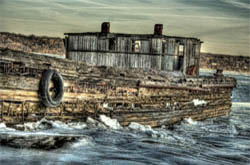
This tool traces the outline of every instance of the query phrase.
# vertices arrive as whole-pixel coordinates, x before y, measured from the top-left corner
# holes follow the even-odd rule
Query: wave
[[[75,142],[70,144],[71,145],[66,146],[66,148],[71,148],[71,149],[83,147],[89,146],[93,146],[95,144],[92,142],[92,138],[90,137],[86,137],[88,136],[84,137]]]

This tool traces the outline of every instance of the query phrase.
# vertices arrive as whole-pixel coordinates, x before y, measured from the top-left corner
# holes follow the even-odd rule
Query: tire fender
[[[61,75],[57,71],[53,70],[46,70],[42,75],[39,88],[39,94],[41,98],[42,103],[47,107],[57,107],[62,101],[64,93],[64,81]],[[54,86],[53,88],[50,88],[50,83],[53,82]],[[54,95],[51,94],[51,91],[53,91]]]

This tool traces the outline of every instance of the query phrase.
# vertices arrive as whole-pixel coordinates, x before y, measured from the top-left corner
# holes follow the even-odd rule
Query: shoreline
[[[231,71],[225,70],[224,69],[223,74],[228,74],[239,75],[246,76],[250,76],[250,72],[243,72]],[[199,68],[200,72],[204,72],[215,73],[216,70],[214,69],[200,68],[200,70]]]

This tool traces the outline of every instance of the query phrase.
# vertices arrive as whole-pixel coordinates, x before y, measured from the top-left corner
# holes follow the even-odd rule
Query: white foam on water
[[[134,122],[131,122],[128,127],[130,130],[135,130],[144,132],[147,131],[152,131],[152,130],[151,126],[147,125],[142,125],[138,123]]]
[[[59,121],[51,121],[44,119],[41,120],[36,122],[28,122],[23,124],[25,125],[16,125],[19,127],[23,127],[25,131],[41,130],[45,130],[53,128],[58,129],[71,129],[69,130],[76,129],[83,129],[87,128],[87,124],[83,122],[73,123],[67,123],[67,124],[63,122]]]
[[[5,123],[0,123],[0,129],[4,128],[5,130],[6,126]]]
[[[178,143],[179,145],[188,144],[195,144],[196,142],[192,137],[188,138],[184,135],[184,136],[180,134],[176,133],[173,132],[165,129],[154,129],[152,128],[151,130],[147,130],[145,131],[146,135],[154,139],[160,140],[161,143]]]
[[[163,128],[159,129],[155,129],[148,125],[142,125],[138,123],[132,121],[128,127],[129,130],[132,130],[142,132],[146,134],[148,136],[154,139],[160,139],[166,142],[173,142],[190,143],[195,144],[196,142],[195,140],[191,138],[187,139],[184,137],[178,134],[172,133],[174,132]],[[194,123],[195,123],[195,121],[191,121]],[[189,118],[190,122],[192,119],[190,120]]]
[[[112,119],[104,115],[100,115],[99,120],[105,125],[112,129],[119,130],[117,129],[122,129],[122,127],[117,120],[118,119]]]
[[[185,121],[186,122],[189,124],[196,125],[198,124],[198,122],[193,120],[190,116],[189,118],[186,118]]]
[[[70,144],[70,148],[78,148],[84,146],[88,146],[93,145],[93,143],[90,138],[86,138],[88,137],[84,138],[81,138],[81,139],[77,141],[72,144]]]
[[[5,123],[0,123],[0,130],[7,131],[17,131],[15,130],[16,129],[8,128]]]
[[[103,129],[107,129],[107,126],[100,122],[91,118],[92,117],[88,117],[86,123],[87,124],[87,128],[96,128]]]
[[[87,117],[87,119],[86,123],[89,124],[93,124],[95,125],[99,122],[90,117]]]
[[[56,128],[61,129],[59,128],[66,129],[71,129],[66,123],[59,121],[52,121],[54,122],[50,121],[50,123],[51,123],[53,128]]]
[[[235,135],[238,135],[239,133],[236,128],[235,125],[231,125],[231,133]]]
[[[38,127],[38,123],[36,122],[37,123],[31,122],[27,122],[29,123],[24,123],[24,125],[23,126],[25,131],[36,130]]]
[[[208,104],[207,103],[205,100],[193,99],[192,101],[195,106],[204,105]]]
[[[25,123],[22,125],[18,125],[18,127],[22,127],[23,125],[24,130],[27,131],[40,130],[44,130],[49,129],[57,126],[56,125],[56,124],[53,123],[53,121],[49,121],[44,118],[39,121],[35,122],[29,122]]]
[[[128,127],[129,130],[132,130],[141,132],[146,133],[146,135],[151,137],[153,138],[157,138],[158,140],[158,138],[170,140],[174,140],[174,138],[170,136],[169,137],[170,133],[166,130],[157,130],[152,128],[151,126],[147,125],[142,125],[138,123],[134,122],[131,122]]]
[[[70,123],[66,124],[71,128],[78,129],[86,129],[88,127],[86,123],[82,122],[77,122],[79,123]]]

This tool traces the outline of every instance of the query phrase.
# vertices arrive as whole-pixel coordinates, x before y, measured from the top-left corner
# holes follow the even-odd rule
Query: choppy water
[[[31,149],[17,149],[0,146],[0,164],[122,164],[126,165],[133,164],[153,164],[157,165],[170,164],[199,164],[203,165],[208,164],[250,164],[250,76],[232,75],[238,79],[238,85],[233,94],[233,102],[232,111],[230,117],[222,117],[201,122],[196,122],[191,120],[187,120],[179,125],[175,125],[173,130],[162,129],[146,130],[133,130],[126,128],[119,130],[92,128],[74,128],[63,125],[57,124],[55,128],[48,130],[41,131],[41,130],[33,132],[33,134],[50,133],[63,133],[79,135],[86,135],[77,142],[67,144],[62,148],[51,151],[46,151]],[[0,133],[9,131],[0,127]]]

